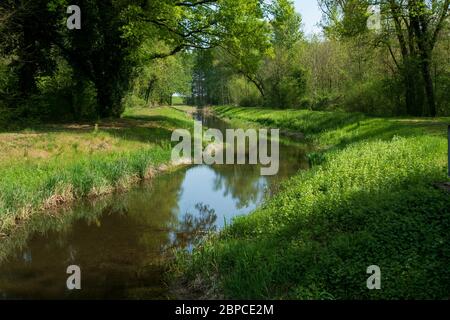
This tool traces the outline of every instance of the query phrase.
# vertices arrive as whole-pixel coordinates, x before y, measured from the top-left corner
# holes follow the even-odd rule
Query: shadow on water
[[[136,187],[127,193],[108,196],[92,202],[82,202],[75,206],[52,215],[36,217],[9,239],[1,242],[0,253],[0,298],[7,299],[49,298],[78,299],[128,298],[161,299],[172,298],[164,282],[165,258],[175,247],[191,250],[206,234],[220,230],[236,216],[248,214],[261,204],[267,194],[277,187],[280,181],[294,174],[300,169],[307,169],[304,150],[291,146],[287,147],[280,145],[280,171],[276,177],[264,177],[260,175],[260,168],[255,165],[220,165],[210,166],[202,165],[189,167],[161,175]],[[66,287],[68,265],[78,265],[81,269],[81,290],[68,291]],[[203,118],[204,125],[222,130],[228,127],[225,123],[213,118]]]

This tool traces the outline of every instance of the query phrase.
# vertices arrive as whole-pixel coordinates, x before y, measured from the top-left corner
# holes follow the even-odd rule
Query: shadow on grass
[[[383,119],[374,119],[369,122],[359,123],[352,128],[342,129],[347,131],[344,136],[336,141],[333,146],[327,149],[329,151],[342,149],[350,145],[365,141],[372,141],[376,140],[389,141],[396,137],[411,138],[425,136],[423,135],[440,136],[445,137],[447,132],[447,125],[444,121],[434,122],[430,125],[430,122],[415,122],[411,123],[394,119],[387,121]]]
[[[363,129],[366,131],[354,135],[346,142],[342,142],[345,144],[356,142],[369,138],[378,138],[382,140],[388,140],[397,135],[406,137],[411,136],[422,135],[425,133],[437,135],[444,135],[450,122],[450,118],[440,118],[436,119],[428,118],[383,118],[367,116],[361,113],[330,112],[298,110],[278,110],[258,108],[248,108],[220,107],[218,112],[229,117],[235,117],[250,121],[254,121],[262,125],[269,126],[275,126],[300,132],[306,135],[317,134],[342,130],[349,132]]]
[[[123,118],[101,120],[97,122],[91,121],[71,123],[37,124],[34,126],[18,129],[13,129],[3,128],[0,132],[5,133],[9,133],[20,134],[25,132],[29,132],[41,134],[52,133],[62,133],[85,134],[94,133],[96,123],[98,123],[98,128],[99,132],[106,132],[111,135],[120,139],[131,141],[150,143],[160,143],[164,141],[170,140],[173,130],[180,128],[189,128],[189,121],[167,116],[157,115],[155,116],[127,116]]]

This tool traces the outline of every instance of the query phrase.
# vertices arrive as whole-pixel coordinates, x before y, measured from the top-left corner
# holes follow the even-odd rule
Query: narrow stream
[[[16,239],[0,250],[7,251],[7,259],[0,263],[0,299],[162,299],[173,298],[164,282],[165,259],[173,248],[192,248],[201,236],[210,231],[218,231],[235,216],[248,214],[261,204],[267,194],[274,190],[280,181],[294,174],[300,169],[307,169],[308,165],[305,159],[305,151],[301,147],[280,145],[280,169],[278,175],[273,177],[262,177],[258,165],[243,165],[191,166],[158,176],[151,181],[143,183],[124,194],[116,194],[91,202],[80,203],[53,218],[36,218],[18,234]],[[70,265],[80,265],[82,289],[69,291],[66,287],[66,268]],[[202,117],[205,126],[223,130],[229,126],[215,117]]]

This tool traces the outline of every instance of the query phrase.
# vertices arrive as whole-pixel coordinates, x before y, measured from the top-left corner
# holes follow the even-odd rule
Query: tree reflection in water
[[[217,231],[216,220],[217,222],[217,215],[214,209],[210,208],[210,206],[202,203],[197,203],[195,206],[197,213],[186,212],[186,214],[179,220],[175,226],[172,226],[170,234],[170,245],[164,249],[186,249],[189,251],[207,235],[212,232]]]

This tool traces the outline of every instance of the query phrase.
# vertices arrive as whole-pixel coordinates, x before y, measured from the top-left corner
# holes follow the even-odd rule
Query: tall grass
[[[316,165],[309,172],[300,172],[284,184],[280,192],[249,216],[238,218],[219,235],[210,239],[191,253],[179,253],[173,270],[191,282],[215,289],[218,296],[223,295],[228,298],[261,299],[447,299],[450,293],[450,197],[448,193],[436,187],[434,183],[446,181],[447,142],[445,136],[445,120],[368,118],[360,114],[322,113],[303,111],[281,111],[222,107],[217,110],[223,116],[255,121],[261,124],[274,123],[283,128],[302,131],[319,144],[324,155],[320,165]],[[381,267],[382,290],[367,290],[366,281],[369,276],[366,271],[371,264]]]
[[[159,147],[154,147],[143,150],[101,155],[97,155],[63,163],[59,162],[19,164],[13,167],[0,168],[0,174],[2,178],[0,182],[0,208],[2,224],[2,229],[8,227],[7,222],[12,223],[11,219],[21,219],[30,214],[33,208],[46,205],[51,206],[82,197],[99,195],[121,187],[126,187],[135,179],[141,179],[145,177],[147,171],[152,166],[156,167],[170,160],[170,150]],[[56,197],[52,202],[52,197]]]
[[[55,138],[56,133],[51,133],[45,136],[48,140],[57,150],[47,159],[39,159],[29,158],[16,160],[12,157],[0,164],[0,233],[8,233],[22,220],[27,219],[33,214],[43,209],[47,210],[80,198],[97,196],[128,187],[134,182],[149,177],[163,164],[169,163],[171,154],[170,133],[172,129],[179,127],[188,127],[192,125],[187,115],[179,111],[166,108],[160,108],[156,110],[140,109],[130,110],[126,114],[129,118],[128,127],[116,129],[112,134],[105,131],[99,132],[96,124],[96,132],[83,134],[62,129],[57,135],[64,137]],[[100,138],[109,138],[112,145],[117,145],[115,150],[93,152],[89,150],[81,150],[78,144],[88,141],[93,141]],[[78,142],[70,147],[62,145],[69,138]],[[24,138],[29,140],[30,147],[34,147],[37,143],[37,138]],[[131,118],[139,116],[139,121]],[[17,132],[19,138],[22,132]],[[142,141],[138,144],[135,140]],[[157,141],[157,144],[150,141]]]

